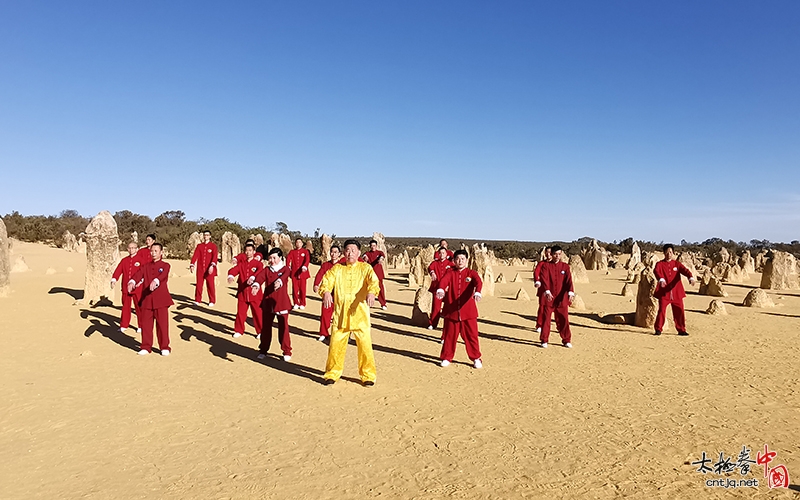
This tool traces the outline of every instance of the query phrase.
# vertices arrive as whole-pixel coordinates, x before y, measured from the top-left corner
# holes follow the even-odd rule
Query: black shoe
[[[335,380],[333,379],[326,378],[323,382],[324,385],[333,385],[335,382]]]
[[[369,381],[365,381],[361,384],[365,387],[370,387],[374,385],[375,383],[376,382],[372,381],[367,380]]]
[[[657,330],[656,330],[654,334],[657,336],[662,334],[662,332]]]
[[[689,334],[685,331],[679,331],[678,334],[680,336],[688,336]]]

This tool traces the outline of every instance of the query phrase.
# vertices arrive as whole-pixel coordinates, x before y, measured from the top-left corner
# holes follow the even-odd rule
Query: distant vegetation
[[[261,234],[268,241],[270,233],[287,234],[293,239],[299,237],[312,240],[314,244],[313,262],[319,263],[321,234],[319,228],[311,235],[290,230],[284,222],[277,222],[270,226],[247,227],[226,218],[187,220],[183,211],[167,211],[152,219],[148,216],[125,210],[113,214],[118,226],[122,246],[128,242],[133,231],[138,233],[140,243],[148,233],[155,233],[158,240],[167,247],[172,258],[189,258],[186,246],[187,239],[192,232],[209,229],[215,242],[219,243],[224,232],[229,231],[238,236],[242,243],[252,234]],[[59,247],[63,245],[62,235],[68,230],[77,237],[84,231],[90,220],[74,210],[64,210],[58,216],[22,215],[17,211],[2,216],[10,236],[23,241],[48,243]],[[505,259],[517,257],[532,260],[537,259],[541,248],[546,245],[558,244],[569,254],[577,254],[593,239],[587,236],[570,242],[533,241],[499,241],[456,239],[448,240],[451,249],[457,249],[463,244],[470,246],[476,243],[485,243],[488,248],[492,249],[497,257]],[[697,251],[713,254],[723,247],[733,254],[740,255],[745,249],[755,253],[763,249],[774,249],[791,252],[800,259],[800,241],[795,240],[790,243],[775,243],[765,240],[751,240],[747,243],[711,238],[701,242],[674,242],[678,251]],[[440,238],[413,238],[387,237],[386,242],[390,255],[401,253],[404,249],[429,245],[437,246]],[[628,238],[622,241],[598,242],[613,254],[630,252],[634,239]],[[663,243],[637,240],[642,251],[651,251],[660,249]],[[335,242],[341,243],[344,238],[331,235]],[[356,237],[366,244],[370,236]]]

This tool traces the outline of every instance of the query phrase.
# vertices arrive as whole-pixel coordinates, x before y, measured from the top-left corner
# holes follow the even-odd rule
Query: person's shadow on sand
[[[89,337],[96,332],[109,339],[121,346],[134,351],[139,351],[140,347],[139,341],[132,337],[127,335],[119,330],[117,323],[117,317],[97,310],[82,309],[80,315],[84,319],[89,319],[90,324],[84,333],[84,337]]]

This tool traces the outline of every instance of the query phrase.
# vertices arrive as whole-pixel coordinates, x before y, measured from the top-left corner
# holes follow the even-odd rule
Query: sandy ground
[[[232,339],[234,296],[228,288],[221,289],[216,309],[192,305],[193,280],[184,261],[172,261],[177,276],[168,282],[176,304],[171,310],[172,357],[136,356],[138,337],[133,329],[118,333],[119,306],[87,309],[73,304],[82,292],[85,256],[39,245],[16,243],[13,257],[24,255],[32,271],[12,275],[13,294],[0,300],[0,339],[4,345],[0,376],[0,498],[201,498],[600,498],[797,497],[800,490],[800,364],[800,292],[769,293],[779,306],[768,311],[738,307],[747,291],[759,282],[758,274],[745,286],[727,285],[729,317],[703,315],[710,298],[691,294],[687,299],[688,339],[670,333],[657,337],[635,327],[602,325],[591,312],[631,312],[632,300],[619,295],[625,272],[589,272],[591,283],[576,285],[589,310],[573,314],[574,349],[562,349],[555,335],[548,350],[539,349],[534,329],[535,301],[530,268],[498,268],[509,280],[519,271],[534,302],[513,301],[519,283],[497,284],[496,297],[486,297],[479,307],[484,370],[473,370],[460,343],[454,365],[440,369],[438,333],[407,325],[413,296],[399,271],[390,270],[387,280],[389,311],[373,310],[373,333],[378,369],[378,384],[368,389],[358,385],[354,346],[349,350],[344,379],[331,387],[320,385],[327,347],[315,340],[320,302],[315,296],[305,311],[290,316],[295,354],[290,364],[275,356],[256,362],[257,342],[249,326],[246,337]],[[754,456],[766,444],[778,454],[773,464],[786,464],[794,489],[769,491],[759,465],[747,477],[761,479],[761,487],[733,490],[705,487],[705,477],[688,464],[706,451],[715,461],[720,451],[733,456],[746,444]]]

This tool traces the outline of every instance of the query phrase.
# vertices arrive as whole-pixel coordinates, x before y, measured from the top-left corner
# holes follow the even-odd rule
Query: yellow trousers
[[[340,329],[334,328],[329,339],[329,349],[324,378],[327,379],[338,380],[341,376],[343,371],[345,356],[350,334],[354,335],[357,346],[359,373],[362,383],[368,381],[376,382],[376,369],[371,341],[370,329],[362,330],[351,330],[347,331]]]

